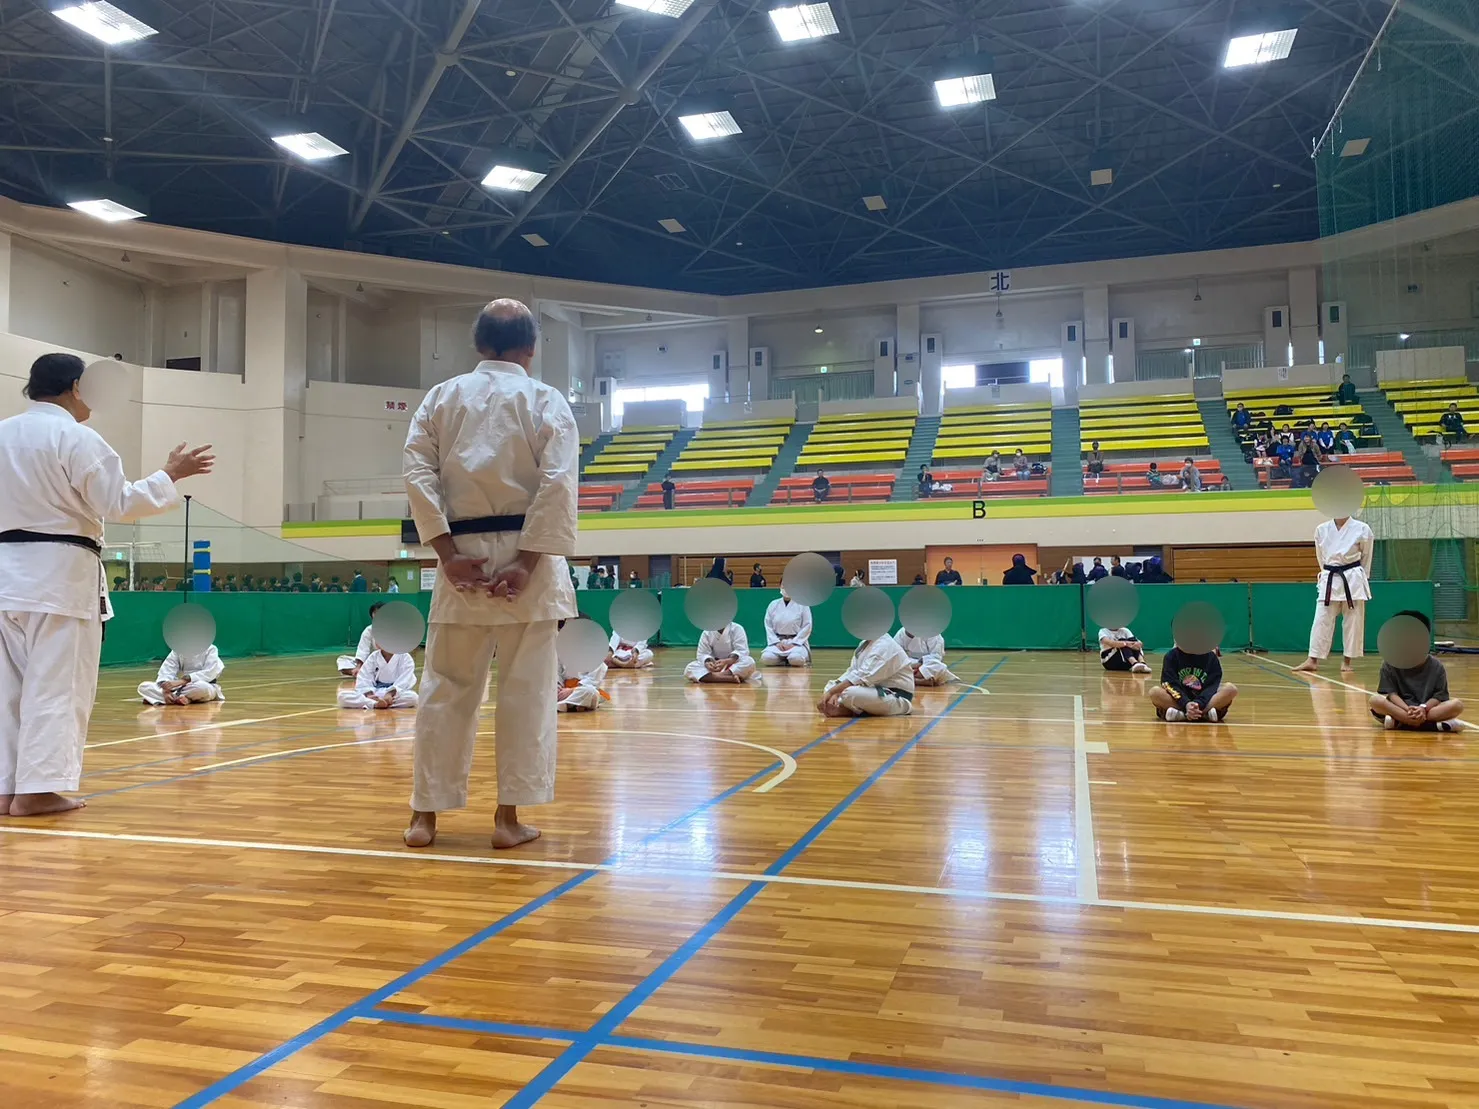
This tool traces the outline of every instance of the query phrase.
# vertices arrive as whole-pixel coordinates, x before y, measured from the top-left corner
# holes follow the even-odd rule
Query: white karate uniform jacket
[[[375,707],[377,701],[393,690],[395,694],[392,708],[414,708],[420,701],[415,691],[417,681],[414,660],[408,653],[393,654],[388,660],[380,650],[375,649],[364,659],[353,690],[341,690],[338,697],[339,708],[370,709]]]
[[[1344,526],[1338,528],[1333,520],[1322,523],[1315,531],[1316,556],[1322,568],[1317,579],[1318,600],[1323,605],[1328,583],[1331,603],[1344,603],[1347,599],[1346,590],[1341,581],[1341,575],[1325,570],[1326,566],[1359,563],[1357,568],[1345,571],[1344,578],[1352,601],[1371,600],[1369,576],[1374,553],[1374,538],[1371,527],[1354,517],[1347,520]]]
[[[948,668],[943,659],[946,649],[946,645],[942,635],[927,637],[916,636],[902,627],[894,636],[895,640],[918,668],[920,680],[928,684],[943,684],[959,680]]]
[[[154,682],[140,684],[139,689],[141,697],[151,704],[164,704],[163,686],[166,682],[183,681],[187,684],[178,692],[193,702],[226,701],[218,680],[226,669],[215,645],[210,645],[203,652],[184,657],[172,650],[162,664]]]
[[[701,634],[695,661],[685,666],[685,676],[689,681],[700,682],[708,672],[706,663],[714,659],[726,660],[733,656],[738,657],[729,672],[742,681],[749,679],[757,671],[757,663],[751,655],[747,635],[742,626],[732,621],[727,627],[719,631],[705,631]]]
[[[341,671],[352,669],[356,663],[362,663],[375,650],[372,626],[366,626],[360,637],[354,654],[347,656],[339,656],[337,663],[337,669]]]
[[[625,665],[630,664],[645,665],[653,660],[654,656],[647,640],[632,642],[625,641],[618,632],[613,632],[609,641],[609,652],[618,663]]]
[[[809,639],[813,629],[812,609],[793,600],[789,601],[778,597],[767,608],[764,619],[768,646],[774,646],[783,640],[791,640],[799,645],[809,647]]]
[[[593,670],[580,675],[576,683],[563,700],[557,701],[557,711],[563,712],[578,711],[593,711],[599,707],[603,699],[601,695],[602,685],[609,668],[603,663],[597,665]],[[562,663],[559,667],[559,679],[556,692],[564,692],[568,683],[567,672]]]
[[[881,635],[875,639],[859,646],[853,657],[851,665],[838,680],[847,682],[852,685],[875,689],[888,689],[912,695],[915,690],[913,659],[892,636]]]

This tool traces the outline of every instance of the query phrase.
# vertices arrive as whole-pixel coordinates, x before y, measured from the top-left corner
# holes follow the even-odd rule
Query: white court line
[[[381,738],[372,738],[340,743],[302,748],[286,749],[195,768],[187,773],[197,774],[229,767],[242,765],[264,760],[327,750],[397,741],[410,741],[413,736],[392,736]]]
[[[1075,850],[1077,865],[1077,893],[1079,901],[1092,902],[1098,901],[1097,856],[1092,813],[1083,699],[1081,695],[1074,695],[1074,788]]]
[[[201,847],[454,864],[572,872],[619,873],[626,876],[802,886],[879,893],[892,893],[988,902],[1009,902],[1070,908],[1100,908],[1317,924],[1479,935],[1479,924],[1311,913],[1209,905],[1073,897],[832,879],[783,874],[776,875],[718,870],[712,871],[613,864],[430,853],[411,849],[391,850],[352,848],[259,841],[245,841],[81,831],[0,825],[0,834],[185,847]]]
[[[1317,671],[1312,673],[1305,671],[1300,671],[1311,676],[1341,687],[1370,696],[1374,696],[1373,691],[1330,677]],[[1474,730],[1474,726],[1459,718],[1450,722],[1458,726],[1456,730]],[[1270,657],[1263,660],[1295,673],[1296,667],[1278,661]]]
[[[229,691],[233,690],[238,691],[271,688],[285,685],[304,684],[319,682],[332,681],[343,683],[353,679],[346,679],[336,673],[330,676],[317,676],[312,678],[296,679],[290,679],[256,682],[245,684],[223,683],[223,687]],[[123,698],[119,699],[125,703],[139,701],[138,695]]]
[[[338,710],[335,706],[260,718],[246,719],[205,724],[183,729],[140,736],[85,745],[87,750],[117,746],[155,739],[191,734],[196,732],[258,724]]]
[[[660,736],[706,740],[742,746],[768,753],[782,763],[781,771],[751,791],[757,793],[767,793],[792,776],[797,770],[796,760],[789,754],[768,746],[748,741],[695,733],[656,731],[635,728],[615,729],[590,729],[582,728],[577,731],[573,730],[569,734],[598,734],[619,735],[630,734]]]

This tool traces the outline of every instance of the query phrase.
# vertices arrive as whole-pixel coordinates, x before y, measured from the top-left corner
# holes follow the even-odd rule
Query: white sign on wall
[[[990,277],[989,292],[1000,294],[1011,291],[1011,271],[995,271]]]
[[[896,560],[887,560],[869,559],[868,578],[869,584],[874,586],[898,584],[898,564]]]
[[[438,569],[434,565],[429,567],[425,566],[421,567],[421,590],[424,592],[432,591],[435,587]]]

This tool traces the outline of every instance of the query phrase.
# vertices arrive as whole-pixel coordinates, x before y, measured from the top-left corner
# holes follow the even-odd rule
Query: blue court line
[[[607,1042],[630,1016],[672,978],[761,893],[767,883],[751,882],[634,988],[518,1092],[505,1102],[503,1109],[529,1109],[602,1044]],[[849,808],[971,694],[964,691],[852,791],[762,873],[769,877],[781,873]],[[1006,655],[974,684],[982,685],[1008,660]]]
[[[1132,1109],[1234,1109],[1225,1105],[990,1077],[892,1064],[883,1064],[674,1041],[614,1035],[598,1046],[639,1051],[904,1081],[985,1092],[1004,1093]],[[463,1019],[377,1009],[367,1016],[381,1022],[552,1042],[576,1042],[581,1034],[566,1030]]]
[[[232,1092],[259,1075],[357,1018],[369,1016],[374,1007],[511,927],[603,871],[588,870],[579,873],[563,883],[389,983],[324,1019],[303,1032],[177,1104],[173,1109],[199,1109]],[[774,773],[783,764],[773,761],[768,766],[658,829],[633,845],[633,849],[641,848]],[[818,737],[792,754],[798,758],[857,723],[855,718]],[[619,863],[625,852],[610,856],[606,864]]]

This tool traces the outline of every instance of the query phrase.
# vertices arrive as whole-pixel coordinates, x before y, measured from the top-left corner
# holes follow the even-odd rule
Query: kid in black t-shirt
[[[1160,684],[1149,691],[1148,697],[1155,707],[1158,718],[1169,722],[1221,722],[1226,720],[1228,711],[1238,692],[1235,685],[1223,682],[1219,656],[1215,651],[1202,654],[1187,653],[1177,646],[1164,655]]]

